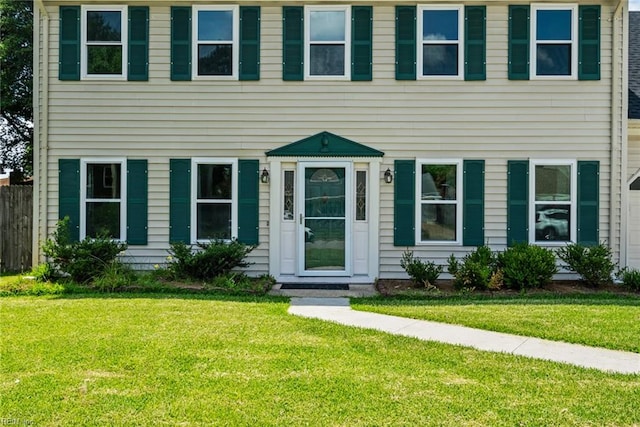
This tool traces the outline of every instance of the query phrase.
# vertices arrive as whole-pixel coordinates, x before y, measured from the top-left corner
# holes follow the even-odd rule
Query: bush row
[[[587,286],[598,287],[611,283],[616,266],[612,259],[612,251],[607,245],[601,244],[587,247],[579,244],[571,243],[554,251],[540,246],[521,243],[509,248],[503,252],[493,252],[486,246],[480,246],[459,260],[452,254],[448,259],[447,270],[453,277],[453,284],[456,289],[475,289],[480,290],[505,288],[512,289],[521,289],[540,288],[551,282],[553,277],[558,271],[556,257],[563,262],[568,270],[577,273]],[[406,250],[403,255],[401,265],[416,285],[426,287],[434,286],[443,268],[430,261],[424,261],[414,256],[413,252]],[[629,269],[623,269],[617,274],[623,285],[632,290],[640,291],[640,271]]]

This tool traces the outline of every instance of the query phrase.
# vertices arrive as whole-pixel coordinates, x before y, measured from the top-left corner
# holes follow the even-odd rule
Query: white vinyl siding
[[[379,170],[394,169],[394,159],[443,158],[459,157],[485,159],[485,241],[495,249],[506,248],[506,191],[507,161],[513,159],[577,158],[600,161],[601,194],[600,239],[609,240],[609,216],[612,130],[612,50],[613,25],[623,25],[613,18],[613,7],[603,5],[601,27],[601,80],[585,82],[560,80],[508,81],[507,68],[508,5],[487,5],[487,81],[432,80],[395,81],[395,8],[389,4],[373,6],[373,82],[325,81],[286,82],[282,80],[282,3],[261,6],[261,80],[248,82],[205,80],[178,83],[170,81],[170,5],[150,3],[149,81],[140,83],[115,81],[72,84],[58,80],[58,3],[45,2],[50,16],[48,176],[47,187],[48,231],[54,230],[58,209],[58,159],[117,155],[148,159],[149,243],[146,247],[130,247],[131,262],[151,265],[164,262],[169,245],[169,159],[199,157],[260,159],[260,170],[271,161],[264,152],[325,130],[385,152]],[[380,206],[371,206],[369,213],[379,215],[380,277],[406,277],[399,263],[403,248],[393,247],[393,185],[382,182],[382,175],[370,176],[369,181],[379,180]],[[269,184],[259,185],[259,245],[248,258],[255,263],[249,270],[256,274],[269,272],[269,214],[271,207]],[[438,247],[418,246],[414,254],[444,265],[449,254],[464,255],[469,248],[445,244]]]

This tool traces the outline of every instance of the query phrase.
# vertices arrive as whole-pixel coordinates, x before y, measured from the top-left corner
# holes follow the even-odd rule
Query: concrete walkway
[[[348,298],[331,298],[295,297],[291,299],[290,314],[334,322],[344,325],[376,330],[398,335],[439,342],[470,347],[481,350],[499,352],[564,363],[611,372],[627,374],[640,374],[640,354],[592,347],[488,331],[466,327],[352,310]]]

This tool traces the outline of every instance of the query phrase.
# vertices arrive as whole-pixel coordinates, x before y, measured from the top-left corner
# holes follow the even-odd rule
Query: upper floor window
[[[238,6],[194,6],[192,20],[194,39],[192,56],[198,64],[192,68],[193,78],[204,77],[221,77],[238,78],[238,51],[239,27]]]
[[[459,78],[463,75],[462,65],[464,61],[464,54],[463,33],[464,23],[463,19],[464,11],[463,6],[419,6],[418,11],[418,40],[417,65],[419,77],[446,76]]]
[[[82,42],[81,69],[83,78],[126,78],[127,41],[127,6],[82,6]]]
[[[531,36],[532,44],[530,52],[531,58],[532,75],[539,78],[565,76],[569,78],[576,78],[577,74],[578,54],[577,49],[578,31],[576,18],[578,9],[576,5],[532,5],[531,28]]]
[[[305,74],[307,78],[319,78],[328,77],[333,79],[338,78],[350,79],[350,42],[351,38],[350,17],[351,8],[347,6],[309,6],[305,10],[307,24],[305,30]]]

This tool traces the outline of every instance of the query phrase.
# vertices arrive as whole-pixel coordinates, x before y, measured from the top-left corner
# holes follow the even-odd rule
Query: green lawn
[[[455,324],[495,331],[628,351],[640,353],[640,298],[598,294],[591,296],[536,296],[527,298],[503,299],[423,299],[419,300],[371,298],[358,300],[351,303],[354,309],[411,318]]]
[[[640,425],[640,376],[610,374],[559,364],[417,340],[287,315],[287,300],[271,298],[225,298],[212,296],[115,294],[111,295],[71,295],[60,297],[0,297],[0,419],[30,421],[37,426],[104,425],[182,425],[187,426],[224,425],[436,425],[455,426]]]

